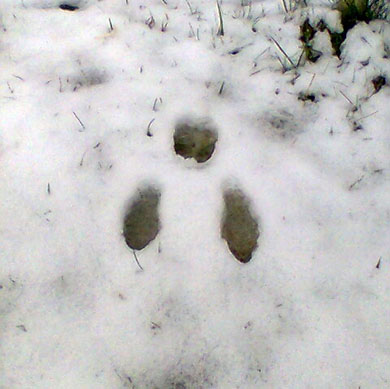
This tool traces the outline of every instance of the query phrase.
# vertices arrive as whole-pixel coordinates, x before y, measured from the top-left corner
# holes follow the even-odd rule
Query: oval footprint
[[[221,226],[221,236],[226,241],[231,252],[237,260],[243,263],[246,263],[250,261],[253,253],[257,246],[257,242],[260,234],[257,218],[252,213],[250,207],[250,202],[246,195],[238,188],[224,190],[223,194],[224,202],[224,211]]]
[[[126,243],[132,250],[141,250],[146,247],[149,243],[155,239],[160,229],[159,209],[159,204],[161,195],[160,190],[152,186],[148,186],[138,190],[138,195],[133,198],[125,216],[123,232]]]
[[[210,126],[201,122],[197,123],[181,122],[176,125],[174,133],[174,148],[176,153],[186,159],[191,158],[195,159],[199,163],[203,163],[210,159],[215,149],[215,145],[218,139],[216,131]]]

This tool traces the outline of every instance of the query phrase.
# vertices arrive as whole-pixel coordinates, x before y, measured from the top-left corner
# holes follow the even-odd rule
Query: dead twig
[[[85,126],[76,113],[73,111],[73,114],[80,124],[83,129],[84,131],[86,127]]]

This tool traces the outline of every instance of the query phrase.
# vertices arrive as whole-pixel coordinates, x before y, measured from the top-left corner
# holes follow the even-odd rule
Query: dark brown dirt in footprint
[[[239,189],[229,189],[224,192],[223,196],[225,205],[221,226],[221,235],[223,239],[225,239],[231,252],[235,257],[238,260],[243,263],[247,263],[251,260],[253,252],[256,248],[258,239],[260,234],[258,222],[251,212],[250,207],[250,202],[243,192]]]
[[[161,194],[159,190],[151,186],[149,186],[143,189],[140,189],[137,197],[133,199],[127,212],[124,221],[123,233],[127,244],[131,249],[137,250],[141,250],[147,246],[151,241],[155,239],[160,229],[159,211],[158,211]]]
[[[185,123],[180,123],[175,127],[174,138],[174,148],[176,153],[186,159],[189,158],[194,158],[199,163],[203,163],[210,159],[215,149],[215,145],[218,139],[216,131],[203,124],[198,125]]]

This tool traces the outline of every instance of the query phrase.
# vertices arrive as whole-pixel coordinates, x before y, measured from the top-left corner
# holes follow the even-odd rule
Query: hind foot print
[[[141,250],[146,247],[149,243],[155,239],[160,229],[159,209],[159,205],[161,194],[159,190],[151,185],[138,190],[138,194],[131,202],[126,214],[124,221],[123,233],[127,245],[134,250]]]
[[[260,233],[257,218],[252,213],[250,207],[250,201],[240,189],[235,188],[225,190],[223,194],[224,202],[224,211],[221,226],[221,237],[226,241],[231,252],[237,260],[243,263],[247,263],[251,260],[253,252],[257,248],[257,244]]]

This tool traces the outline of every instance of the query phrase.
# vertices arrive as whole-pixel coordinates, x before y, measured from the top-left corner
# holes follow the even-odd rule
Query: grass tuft
[[[304,54],[306,58],[309,62],[315,63],[321,56],[323,53],[313,48],[314,38],[317,31],[310,23],[309,19],[306,19],[300,27],[300,39],[303,44],[303,50],[302,54]],[[297,63],[300,64],[301,60]]]
[[[384,85],[386,85],[387,81],[385,76],[380,75],[376,77],[372,80],[372,82],[375,92],[373,93],[375,93],[379,92]]]
[[[222,13],[221,8],[219,1],[219,0],[216,1],[216,2],[218,14],[219,25],[217,33],[218,36],[224,36],[224,29]]]
[[[345,33],[352,28],[358,23],[362,21],[368,23],[374,20],[387,19],[389,14],[389,3],[385,0],[338,0],[336,4],[336,9],[340,11],[341,15],[341,20]]]

